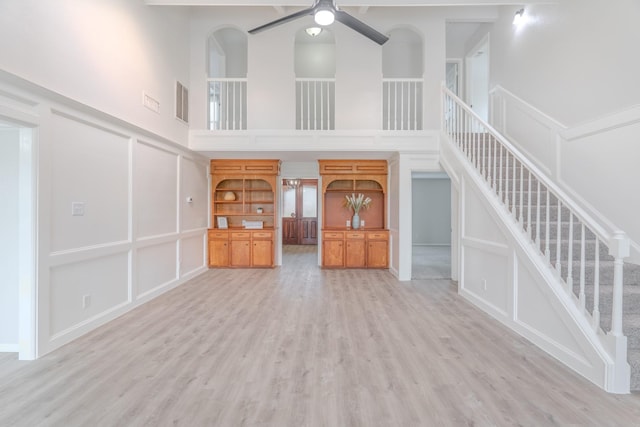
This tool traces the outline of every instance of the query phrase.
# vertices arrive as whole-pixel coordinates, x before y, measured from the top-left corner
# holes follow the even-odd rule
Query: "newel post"
[[[612,320],[610,333],[614,336],[623,336],[622,326],[623,310],[623,274],[624,258],[628,257],[630,253],[630,241],[624,232],[618,231],[614,233],[609,245],[609,254],[614,257],[613,299],[612,302]]]

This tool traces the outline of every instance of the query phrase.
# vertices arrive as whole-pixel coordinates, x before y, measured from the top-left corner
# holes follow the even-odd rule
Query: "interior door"
[[[317,245],[317,240],[318,221],[317,214],[317,194],[318,182],[314,179],[283,179],[283,202],[282,218],[283,230],[283,244],[304,245]]]

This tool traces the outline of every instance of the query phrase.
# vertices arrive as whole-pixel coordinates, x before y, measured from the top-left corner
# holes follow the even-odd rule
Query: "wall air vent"
[[[175,109],[177,118],[185,123],[188,123],[188,90],[183,84],[176,80],[176,107]]]

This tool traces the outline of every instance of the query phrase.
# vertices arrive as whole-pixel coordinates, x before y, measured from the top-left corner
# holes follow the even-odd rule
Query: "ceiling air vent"
[[[176,80],[176,118],[188,124],[188,90],[183,84]]]

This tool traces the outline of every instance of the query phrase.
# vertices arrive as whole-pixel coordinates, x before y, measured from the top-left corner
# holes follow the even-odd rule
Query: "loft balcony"
[[[436,150],[440,108],[439,101],[440,76],[425,81],[424,47],[421,37],[411,30],[392,30],[389,42],[382,47],[359,38],[352,40],[361,45],[356,56],[343,35],[340,39],[337,28],[324,30],[320,36],[310,38],[302,28],[296,32],[294,46],[269,43],[269,38],[278,33],[267,33],[258,37],[247,37],[247,33],[231,28],[223,28],[208,35],[206,62],[200,63],[207,75],[205,79],[191,82],[191,113],[189,147],[213,157],[236,155],[249,158],[257,149],[261,156],[271,152],[280,159],[284,153],[320,153],[324,155],[354,155],[360,157],[390,157],[391,152]]]

